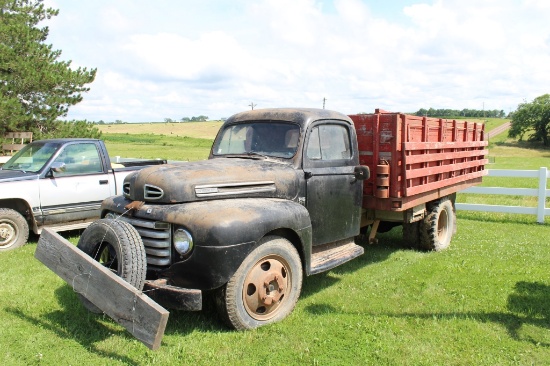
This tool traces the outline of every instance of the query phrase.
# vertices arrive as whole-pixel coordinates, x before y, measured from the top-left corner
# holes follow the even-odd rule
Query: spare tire
[[[145,282],[147,266],[145,249],[141,237],[135,228],[129,224],[123,221],[107,219],[101,219],[91,224],[83,233],[79,240],[77,247],[115,273],[138,290],[142,290]],[[86,294],[79,294],[80,299],[84,306],[90,311],[94,313],[102,313],[102,311],[86,298]]]

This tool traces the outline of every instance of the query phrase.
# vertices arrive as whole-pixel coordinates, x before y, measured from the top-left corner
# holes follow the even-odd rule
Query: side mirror
[[[64,171],[66,166],[65,163],[61,162],[53,162],[50,167],[50,170],[54,172],[59,173]]]
[[[361,181],[369,179],[370,175],[370,171],[368,166],[356,166],[354,169],[354,175],[356,180],[360,180]]]

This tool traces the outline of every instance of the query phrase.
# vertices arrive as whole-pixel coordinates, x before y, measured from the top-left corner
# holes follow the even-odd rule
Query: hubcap
[[[8,247],[12,245],[15,241],[17,233],[15,227],[8,222],[0,222],[0,247]]]
[[[266,320],[271,318],[276,315],[278,310],[283,302],[286,294],[288,294],[291,284],[289,267],[285,260],[278,256],[269,256],[262,259],[255,264],[248,274],[243,285],[243,298],[246,311],[253,318],[257,320]]]

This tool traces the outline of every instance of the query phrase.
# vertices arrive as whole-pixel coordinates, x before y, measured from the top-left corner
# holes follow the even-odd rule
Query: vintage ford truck
[[[312,109],[268,109],[243,112],[230,117],[222,126],[213,144],[208,160],[184,164],[150,167],[128,175],[123,183],[123,194],[106,199],[101,206],[101,218],[83,231],[78,247],[158,302],[169,309],[201,310],[203,294],[212,293],[221,316],[229,326],[238,329],[250,329],[283,319],[292,311],[300,294],[303,277],[331,269],[364,253],[364,248],[353,241],[362,231],[370,228],[368,238],[374,243],[376,231],[402,224],[405,238],[411,245],[428,250],[441,250],[448,246],[456,229],[455,195],[457,191],[480,182],[485,172],[487,145],[482,124],[411,116],[378,110],[373,114],[347,116],[333,111]],[[90,311],[97,311],[102,294],[92,298],[80,297]]]
[[[113,168],[103,140],[72,138],[35,141],[27,145],[4,164],[0,169],[0,251],[5,251],[25,245],[29,235],[29,228],[38,235],[45,226],[60,231],[84,228],[99,218],[101,202],[107,197],[121,193],[123,180],[129,174],[148,165],[167,163],[162,160],[143,160],[114,164],[117,168]]]

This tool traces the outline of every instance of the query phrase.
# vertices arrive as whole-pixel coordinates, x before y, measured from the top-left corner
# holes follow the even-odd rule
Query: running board
[[[315,274],[326,271],[336,267],[361,255],[364,253],[364,248],[355,244],[353,238],[343,240],[318,246],[312,247],[312,255],[310,269],[310,274]]]
[[[81,222],[63,225],[49,226],[44,226],[40,228],[38,234],[42,234],[41,233],[44,228],[48,228],[53,231],[56,232],[68,231],[73,230],[84,229],[88,227],[93,221],[89,221],[85,222]]]

